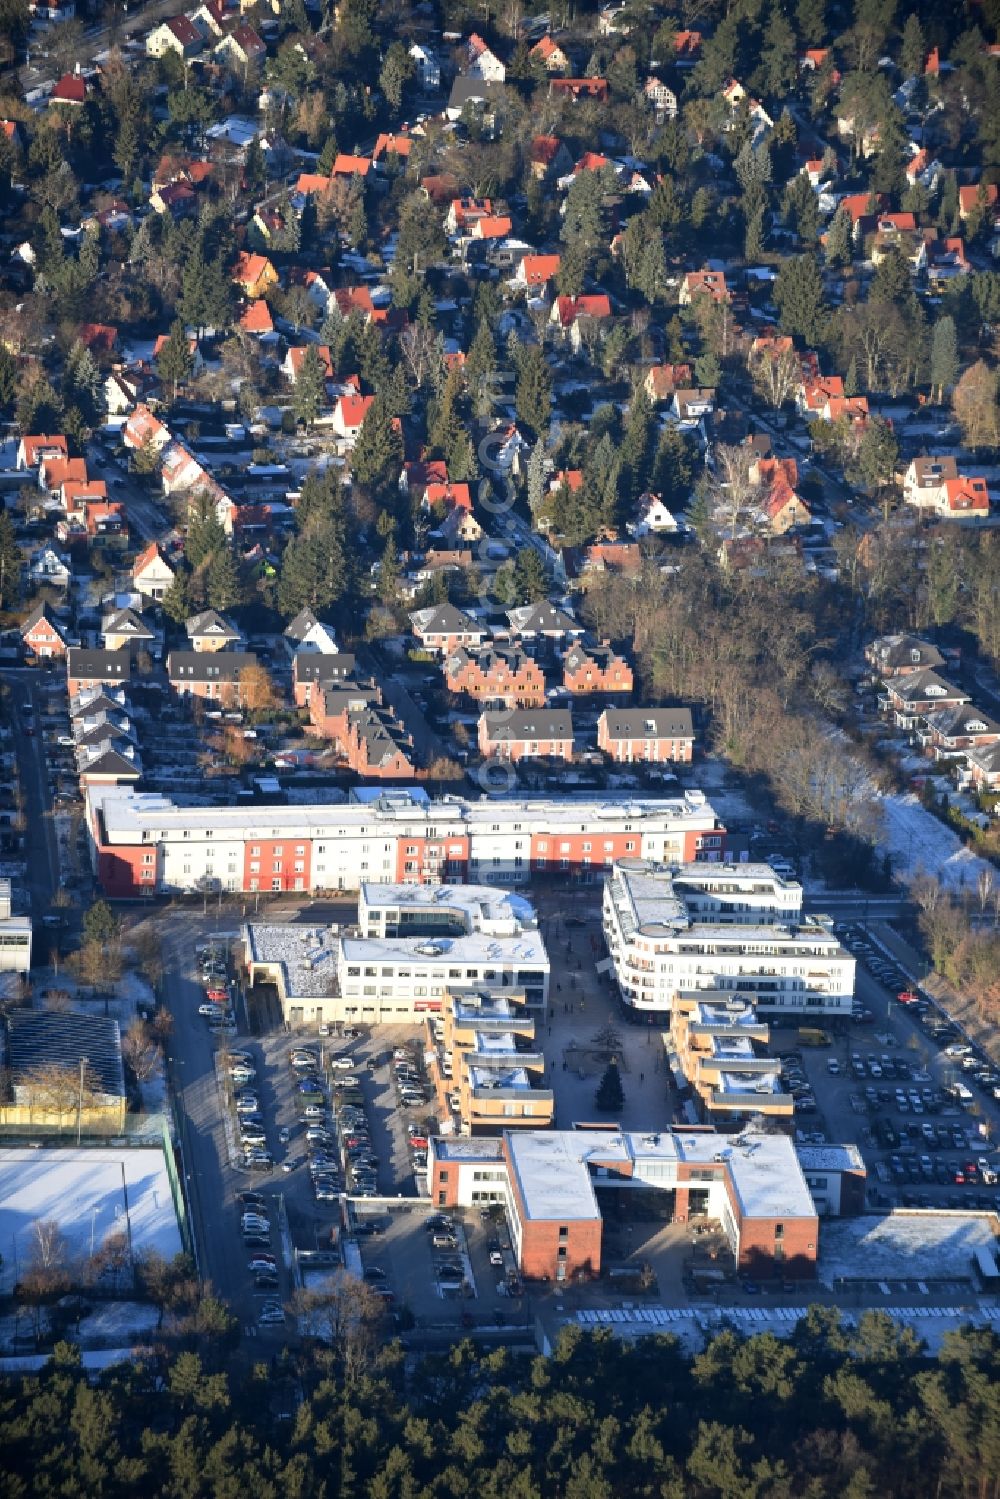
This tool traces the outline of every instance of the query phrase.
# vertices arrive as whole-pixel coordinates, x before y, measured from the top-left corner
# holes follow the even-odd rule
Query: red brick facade
[[[563,685],[574,695],[598,694],[623,696],[632,693],[634,682],[632,667],[625,659],[612,652],[605,657],[603,653],[589,653],[582,647],[578,647],[568,653],[563,665]]]
[[[521,651],[489,649],[477,653],[460,650],[448,657],[444,664],[445,684],[452,693],[463,693],[480,702],[517,707],[543,706],[545,701],[545,678],[538,663]]]
[[[579,1275],[595,1275],[600,1272],[603,1222],[599,1219],[566,1223],[523,1221],[522,1226],[520,1269],[525,1278],[535,1280],[569,1280]]]
[[[59,633],[48,619],[42,618],[37,621],[23,637],[24,643],[31,653],[40,658],[61,658],[66,655],[67,646]]]

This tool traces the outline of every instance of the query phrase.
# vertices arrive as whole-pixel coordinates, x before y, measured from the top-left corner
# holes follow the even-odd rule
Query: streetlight
[[[79,1089],[78,1100],[78,1118],[77,1141],[78,1149],[81,1143],[83,1099],[85,1070],[88,1063],[88,1058],[81,1056],[80,1061]]]

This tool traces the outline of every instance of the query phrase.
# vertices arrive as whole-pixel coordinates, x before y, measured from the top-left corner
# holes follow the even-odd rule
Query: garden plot
[[[920,872],[932,875],[949,888],[975,890],[980,874],[985,870],[992,872],[992,867],[965,847],[955,832],[922,806],[915,794],[887,795],[880,799],[884,815],[880,847],[891,856],[894,875],[905,882],[911,880]]]

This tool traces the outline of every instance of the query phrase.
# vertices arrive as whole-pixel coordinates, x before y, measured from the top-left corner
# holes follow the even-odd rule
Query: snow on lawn
[[[89,1257],[92,1234],[95,1250],[109,1235],[126,1229],[122,1171],[124,1165],[133,1252],[154,1250],[168,1260],[183,1250],[162,1149],[149,1148],[127,1149],[100,1148],[0,1149],[0,1290],[9,1291],[16,1278],[15,1264],[22,1270],[31,1257],[33,1244],[32,1225],[39,1221],[56,1220],[66,1240],[70,1257],[81,1260]]]
[[[98,1304],[92,1313],[81,1320],[78,1330],[74,1330],[74,1339],[85,1345],[90,1342],[102,1341],[106,1343],[116,1340],[120,1343],[133,1339],[137,1340],[154,1334],[158,1327],[160,1318],[158,1308],[147,1304],[123,1301],[112,1301]]]
[[[915,1280],[970,1279],[972,1258],[978,1248],[997,1245],[992,1214],[897,1212],[882,1216],[866,1216],[824,1222],[820,1233],[819,1278],[829,1286],[841,1279]]]
[[[905,881],[911,879],[920,871],[935,876],[947,887],[974,890],[980,873],[992,867],[964,846],[955,832],[923,807],[915,793],[887,795],[881,799],[884,815],[881,845],[891,856],[894,875]]]

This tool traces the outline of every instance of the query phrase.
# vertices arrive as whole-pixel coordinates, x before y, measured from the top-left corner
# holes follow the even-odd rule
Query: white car
[[[972,1047],[966,1044],[954,1043],[945,1048],[944,1055],[955,1058],[970,1056],[972,1052]]]
[[[225,1019],[225,1013],[222,1007],[212,1002],[206,1002],[198,1006],[198,1014],[203,1017],[208,1018],[219,1016]]]
[[[346,1071],[350,1071],[356,1064],[354,1059],[349,1056],[342,1055],[332,1057],[329,1064],[332,1069]]]
[[[272,1325],[285,1324],[285,1312],[281,1305],[275,1302],[266,1302],[262,1306],[258,1315],[258,1325]]]

